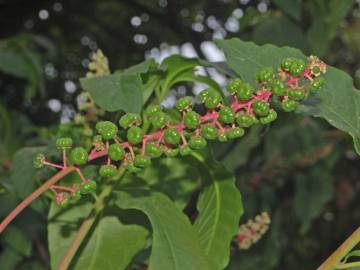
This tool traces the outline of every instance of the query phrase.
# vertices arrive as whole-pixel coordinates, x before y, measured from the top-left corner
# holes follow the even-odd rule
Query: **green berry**
[[[64,194],[64,196],[60,202],[59,201],[59,206],[62,208],[66,208],[70,203],[71,201],[69,195],[66,193],[58,193],[60,194]]]
[[[184,98],[180,98],[176,103],[176,108],[181,111],[182,110],[184,110],[190,108],[192,105],[192,98],[190,97],[182,97]]]
[[[151,118],[151,122],[154,128],[158,129],[162,128],[166,125],[168,121],[168,117],[167,114],[161,111],[159,112],[154,113],[152,117]]]
[[[99,171],[99,175],[104,178],[109,178],[115,176],[117,172],[117,170],[116,166],[112,165],[104,165],[102,166],[101,166]]]
[[[65,138],[60,138],[56,140],[56,146],[58,149],[62,149],[62,150],[71,148],[71,147],[73,143],[72,139],[67,137],[63,137]]]
[[[200,131],[202,136],[207,139],[210,140],[216,139],[218,135],[218,130],[214,125],[210,124],[206,124],[201,127],[201,131]]]
[[[210,89],[206,89],[206,90],[201,91],[198,95],[199,100],[204,103],[206,102],[206,101],[214,90]]]
[[[185,156],[190,154],[192,150],[191,149],[189,146],[182,146],[181,148],[180,146],[179,152],[181,156]]]
[[[284,82],[280,80],[276,80],[272,81],[271,85],[272,91],[275,94],[273,95],[280,96],[284,96],[286,93],[286,88]]]
[[[203,137],[199,136],[194,136],[190,138],[189,142],[189,146],[194,149],[200,149],[204,148],[207,144],[207,142]]]
[[[289,71],[290,69],[290,67],[294,60],[293,58],[286,58],[282,60],[281,64],[281,68],[286,71]]]
[[[136,157],[135,155],[134,162],[133,161],[134,165],[135,166],[139,168],[144,168],[149,166],[151,162],[150,159],[150,157],[143,155],[137,155]]]
[[[168,157],[175,157],[179,154],[179,150],[178,148],[174,148],[172,149],[168,149],[165,151],[165,155]]]
[[[311,90],[309,91],[315,91],[319,89],[324,85],[325,81],[326,80],[322,77],[319,77],[315,79],[314,80],[311,84],[309,89]]]
[[[33,166],[37,169],[42,168],[44,166],[43,163],[45,161],[45,157],[44,154],[40,153],[39,155],[38,153],[33,162]]]
[[[218,136],[218,140],[221,142],[227,142],[228,140],[227,136],[225,135],[227,134],[221,134]]]
[[[88,158],[88,154],[86,150],[82,147],[77,147],[73,149],[70,154],[70,159],[71,163],[78,165],[82,165],[86,163]]]
[[[242,84],[242,80],[239,78],[234,78],[236,79],[232,79],[228,84],[227,87],[227,91],[231,94],[232,94],[236,93],[241,86]]]
[[[94,181],[89,181],[80,185],[80,190],[81,194],[86,194],[90,192],[95,190],[97,186],[96,182]]]
[[[136,168],[132,162],[125,162],[123,165],[124,168],[128,171],[132,173],[137,173],[141,171],[141,169],[137,167]]]
[[[288,95],[290,99],[297,101],[300,101],[304,99],[306,95],[306,92],[300,89],[292,89],[288,91]]]
[[[139,127],[130,127],[127,132],[127,137],[128,141],[132,144],[138,144],[142,141],[143,137],[143,132],[141,128]]]
[[[123,128],[125,129],[131,126],[136,126],[140,125],[142,121],[140,115],[135,113],[127,113],[121,117],[119,121],[119,125]]]
[[[225,132],[226,137],[229,139],[234,139],[242,137],[245,133],[244,129],[240,128],[236,128],[238,127],[234,128],[233,128]]]
[[[250,127],[251,126],[256,123],[256,118],[254,116],[247,114],[239,114],[236,119],[237,124],[241,127],[246,128]]]
[[[260,120],[259,120],[261,124],[267,124],[272,122],[276,120],[277,116],[277,114],[275,110],[271,110],[269,114],[265,117],[260,118]]]
[[[115,161],[119,161],[123,159],[125,155],[125,151],[123,147],[121,145],[115,144],[111,144],[109,147],[108,151],[108,155],[111,160]]]
[[[75,192],[71,193],[71,200],[72,202],[76,202],[80,200],[82,196],[80,189],[77,189]]]
[[[226,106],[222,108],[221,108],[219,112],[219,119],[222,123],[229,124],[233,123],[235,119],[235,113],[230,107]]]
[[[146,154],[153,158],[155,158],[160,157],[162,153],[162,149],[158,146],[154,144],[147,144],[145,148],[145,150]]]
[[[189,129],[193,129],[197,128],[197,127],[200,123],[200,115],[193,111],[188,111],[190,112],[185,113],[184,118],[184,122],[185,126]]]
[[[263,101],[257,101],[252,104],[252,107],[255,113],[260,116],[266,116],[269,112],[270,108],[268,103]]]
[[[321,75],[321,70],[319,66],[315,66],[311,69],[311,73],[315,76],[316,76],[316,77]]]
[[[93,142],[102,142],[103,140],[102,136],[101,135],[97,135],[93,137]]]
[[[283,101],[281,104],[282,109],[286,112],[290,112],[295,110],[297,108],[298,104],[298,102],[290,99]]]
[[[267,82],[274,78],[275,74],[273,68],[269,67],[267,67],[265,68],[259,72],[257,74],[257,79],[261,82]]]
[[[292,61],[290,68],[290,73],[294,76],[300,76],[304,71],[306,67],[306,65],[304,61],[300,59],[299,59]]]
[[[118,130],[117,126],[113,123],[109,121],[101,121],[96,124],[96,128],[97,132],[101,135],[104,140],[108,140],[111,139],[117,135]]]
[[[243,101],[248,100],[252,97],[254,90],[254,88],[248,83],[243,83],[239,89],[238,89],[237,93],[237,97],[241,100]]]
[[[209,109],[213,109],[217,107],[220,103],[222,100],[222,98],[220,94],[215,91],[212,91],[208,97],[205,102],[205,106]]]
[[[165,130],[164,134],[164,138],[165,142],[169,144],[176,145],[180,143],[181,137],[179,131],[175,128],[169,128]]]
[[[150,117],[154,115],[155,113],[159,112],[163,111],[162,110],[161,106],[157,105],[150,105],[147,109],[145,113],[146,115],[146,116]]]

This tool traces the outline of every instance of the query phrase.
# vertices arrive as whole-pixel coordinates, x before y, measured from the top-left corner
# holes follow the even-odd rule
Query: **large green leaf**
[[[243,209],[240,192],[235,185],[235,180],[234,176],[228,173],[224,167],[211,160],[207,160],[205,165],[204,163],[197,166],[201,172],[204,179],[204,186],[199,196],[197,207],[199,214],[194,224],[195,229],[199,235],[201,244],[204,249],[206,254],[210,257],[216,269],[224,269],[229,262],[230,252],[230,246],[232,239],[237,232],[240,218],[243,213]]]
[[[354,138],[360,138],[360,92],[354,88],[351,77],[341,70],[329,66],[324,77],[326,81],[324,87],[303,104],[298,112],[305,112],[316,117],[324,118],[328,123],[337,128],[348,133]],[[271,45],[258,46],[251,42],[244,42],[238,39],[231,39],[224,41],[219,41],[219,45],[224,51],[226,55],[228,64],[232,68],[246,80],[255,84],[254,77],[255,72],[267,66],[277,68],[284,57],[297,57],[305,59],[305,57],[299,50],[288,47],[278,47]]]
[[[149,270],[206,270],[217,269],[210,264],[201,247],[198,236],[187,218],[174,204],[170,199],[161,193],[131,192],[118,192],[118,196],[116,204],[121,208],[126,209],[137,209],[145,213],[148,217],[152,225],[153,231],[153,241],[151,255],[149,265]]]
[[[140,113],[143,102],[143,86],[140,74],[131,72],[127,73],[117,73],[110,75],[98,77],[80,79],[81,86],[84,90],[89,91],[96,103],[98,105],[103,109],[110,112],[121,110],[128,112]]]
[[[301,16],[302,0],[274,0],[275,4],[285,13],[294,19],[300,22]]]
[[[89,240],[81,253],[72,269],[77,270],[95,270],[100,269],[104,270],[125,269],[132,259],[139,251],[145,247],[148,233],[146,229],[138,225],[124,225],[115,216],[105,216],[100,219],[91,235]]]

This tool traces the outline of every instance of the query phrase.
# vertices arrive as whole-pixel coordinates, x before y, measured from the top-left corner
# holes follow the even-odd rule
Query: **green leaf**
[[[194,58],[187,58],[180,55],[172,55],[164,60],[161,65],[161,69],[165,71],[166,73],[166,77],[162,84],[163,87],[166,91],[170,89],[170,88],[174,83],[175,78],[180,74],[185,71],[188,70],[194,70],[195,67],[199,65],[198,59]]]
[[[278,17],[271,17],[261,22],[255,29],[253,35],[253,41],[258,44],[261,45],[268,43],[271,43],[278,46],[292,46],[300,49],[305,52],[307,52],[309,48],[307,42],[306,37],[299,25],[284,16]],[[292,2],[290,1],[286,0],[286,2]]]
[[[106,111],[112,112],[120,110],[127,112],[140,113],[143,103],[143,85],[139,73],[128,73],[117,73],[110,75],[91,78],[84,78],[80,79],[81,86],[84,90],[89,91],[96,104]]]
[[[304,112],[313,116],[325,119],[328,123],[337,128],[348,133],[354,138],[360,138],[360,92],[354,88],[351,77],[341,70],[328,66],[326,74],[324,75],[325,81],[325,86],[305,102],[298,112]],[[304,59],[306,58],[299,50],[288,47],[278,47],[271,45],[258,46],[251,42],[244,42],[238,39],[232,39],[224,41],[219,41],[220,47],[224,50],[229,66],[232,68],[246,80],[256,85],[252,75],[258,70],[268,66],[275,68],[279,66],[281,59],[288,57],[298,57]]]
[[[301,16],[302,0],[274,0],[275,4],[286,14],[290,16],[292,18],[300,22]]]
[[[128,173],[126,175],[122,180],[122,187],[142,187],[146,186],[153,191],[164,193],[172,199],[177,207],[181,210],[185,207],[189,200],[193,191],[199,186],[201,181],[199,171],[193,165],[193,161],[190,157],[172,158],[163,157],[158,159],[152,159],[150,166],[141,172],[136,174]]]
[[[152,225],[153,231],[153,242],[149,266],[149,270],[177,270],[181,269],[192,270],[206,270],[217,269],[210,264],[203,251],[200,245],[198,236],[187,218],[174,204],[168,197],[160,193],[155,193],[137,192],[134,191],[130,193],[126,192],[118,192],[118,196],[116,204],[121,208],[126,209],[137,209],[145,213],[148,217]]]
[[[313,21],[311,26],[308,31],[308,40],[312,48],[313,53],[319,56],[324,56],[328,50],[331,42],[336,35],[341,22],[345,17],[348,12],[353,5],[354,1],[352,0],[344,0],[340,1],[334,0],[315,0],[310,2],[312,6],[312,13]]]
[[[227,172],[225,168],[211,160],[207,160],[206,165],[202,164],[197,166],[204,178],[204,186],[199,196],[197,207],[199,214],[194,224],[194,228],[197,232],[200,238],[200,242],[206,253],[215,265],[215,269],[224,269],[229,262],[231,241],[238,231],[239,221],[243,213],[243,207],[240,193],[235,184],[235,177]]]
[[[24,231],[19,228],[15,226],[9,226],[4,232],[2,236],[3,236],[2,240],[5,245],[12,248],[15,251],[24,256],[29,257],[32,253],[32,242],[30,237]]]
[[[143,227],[136,225],[124,225],[115,216],[105,216],[100,219],[90,237],[85,247],[81,252],[81,253],[72,269],[77,270],[95,270],[100,269],[104,270],[121,269],[126,269],[126,268],[136,254],[145,247],[148,235],[148,231]]]
[[[51,269],[57,269],[67,249],[71,243],[80,225],[84,218],[88,216],[93,206],[89,203],[83,204],[77,204],[66,209],[61,209],[54,201],[51,205],[48,216],[49,223],[48,224],[48,245],[50,256]]]

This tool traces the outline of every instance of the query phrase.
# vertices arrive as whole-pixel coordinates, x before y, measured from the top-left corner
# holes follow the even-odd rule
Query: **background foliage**
[[[81,87],[88,88],[85,81],[80,87],[78,78],[84,76],[91,52],[100,47],[109,58],[111,70],[120,69],[142,62],[145,57],[160,62],[167,56],[176,53],[222,62],[225,58],[214,49],[213,39],[236,37],[260,44],[270,43],[281,46],[286,45],[298,48],[306,54],[314,53],[330,64],[347,71],[354,79],[359,88],[360,24],[360,12],[357,2],[348,0],[234,1],[121,1],[87,1],[86,8],[80,1],[35,1],[31,4],[22,1],[0,2],[0,23],[7,26],[0,29],[0,90],[0,148],[1,218],[42,180],[51,175],[50,171],[35,172],[30,161],[39,150],[53,153],[52,142],[58,131],[58,123],[67,121],[74,116],[77,95],[81,92]],[[263,211],[269,211],[272,217],[271,229],[262,240],[248,251],[233,252],[229,269],[275,269],[313,269],[359,224],[360,214],[358,207],[359,199],[355,195],[360,189],[358,182],[358,158],[352,147],[353,142],[349,136],[334,129],[323,120],[300,116],[284,116],[269,129],[254,128],[242,141],[211,145],[218,160],[229,170],[236,173],[236,184],[241,189],[245,211],[242,222]],[[72,230],[54,222],[47,227],[47,220],[60,213],[52,206],[48,217],[50,201],[44,196],[21,215],[1,239],[0,265],[2,269],[45,269],[56,264],[57,256],[49,258],[49,251],[60,256],[64,248],[53,245],[62,241],[47,237],[47,229],[53,237],[69,236]],[[119,212],[134,211],[133,218],[142,218],[136,209],[147,213],[152,224],[157,222],[157,209],[151,206],[145,192],[141,204],[132,202],[130,194],[117,194],[128,199],[121,205],[116,205],[104,213],[83,254],[92,254],[93,249],[112,250],[123,237],[130,237],[129,232],[136,232],[136,240],[123,256],[123,264],[127,265],[138,247],[147,247],[148,221],[143,221],[144,227],[133,228],[112,217],[111,211]],[[150,169],[138,176],[138,184],[147,181],[154,190],[174,192],[173,185],[180,185],[178,179],[190,179],[174,190],[183,190],[184,197],[172,203],[158,194],[154,199],[168,207],[164,211],[184,207],[199,176],[190,170],[191,161],[183,160],[178,170],[167,171],[173,165],[167,160],[161,160],[151,168],[161,166],[168,177],[168,183],[162,184],[158,170]],[[182,77],[173,78],[165,83],[173,88],[166,100],[167,104],[187,92],[198,91],[202,85],[178,84],[190,75],[182,72]],[[126,77],[140,80],[139,70],[151,70],[154,61],[147,61],[137,69],[111,75],[115,81],[122,81],[126,88]],[[199,82],[202,75],[210,75],[223,86],[225,80],[212,67],[199,70],[198,77],[191,80]],[[96,244],[94,238],[106,237],[104,230],[117,230],[119,239],[113,238]],[[180,75],[176,57],[162,65]],[[85,202],[66,214],[65,219],[71,218],[72,212],[86,214],[87,206]],[[141,100],[134,100],[138,106],[131,107],[136,111],[148,100],[149,92]],[[187,222],[180,220],[177,228],[182,231],[189,230]],[[156,239],[163,237],[162,233],[154,231],[154,248],[165,249],[156,245]],[[74,265],[75,269],[83,269],[81,257]],[[145,252],[136,256],[138,262],[149,256]],[[350,135],[357,137],[358,128],[354,125]],[[110,110],[127,109],[128,103],[124,102],[121,106]],[[108,113],[107,117],[116,119],[117,115]],[[87,90],[96,95],[97,88]],[[348,106],[350,100],[344,100],[343,105]],[[190,68],[198,64],[189,61]],[[217,255],[210,247],[208,253]],[[195,245],[189,236],[189,245]]]

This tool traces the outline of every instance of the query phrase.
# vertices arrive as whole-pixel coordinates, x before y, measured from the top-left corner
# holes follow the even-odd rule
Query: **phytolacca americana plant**
[[[185,97],[177,100],[176,107],[180,114],[180,120],[170,116],[158,105],[150,106],[143,114],[144,120],[139,114],[129,113],[123,115],[119,121],[119,125],[126,132],[120,132],[117,125],[108,121],[101,121],[96,124],[97,135],[93,138],[93,149],[88,153],[85,148],[79,147],[72,148],[72,138],[61,138],[56,141],[56,145],[62,152],[62,164],[56,164],[49,161],[40,153],[34,162],[34,167],[52,166],[60,171],[18,205],[0,225],[0,232],[4,230],[14,217],[42,193],[49,189],[54,192],[56,202],[62,206],[66,206],[71,202],[77,202],[81,196],[96,189],[96,182],[86,178],[81,170],[81,166],[92,160],[105,157],[105,163],[100,167],[99,175],[104,178],[110,178],[116,175],[120,167],[132,172],[136,172],[148,166],[153,158],[158,158],[163,154],[169,157],[189,155],[193,150],[204,148],[207,144],[207,140],[218,140],[223,142],[229,140],[242,137],[245,133],[244,129],[258,123],[263,124],[268,124],[277,118],[276,108],[282,108],[286,113],[295,110],[301,101],[325,84],[321,74],[326,72],[326,65],[316,57],[310,56],[307,62],[300,59],[287,58],[282,60],[279,69],[265,68],[254,75],[259,86],[255,88],[249,83],[244,82],[239,78],[231,80],[226,88],[230,95],[226,103],[220,93],[212,89],[203,90],[197,98],[202,102],[207,110],[202,116],[193,110],[193,101],[191,97]],[[76,185],[69,186],[55,184],[71,172],[75,172],[80,176],[81,182]],[[152,132],[145,134],[141,125],[152,125]]]

